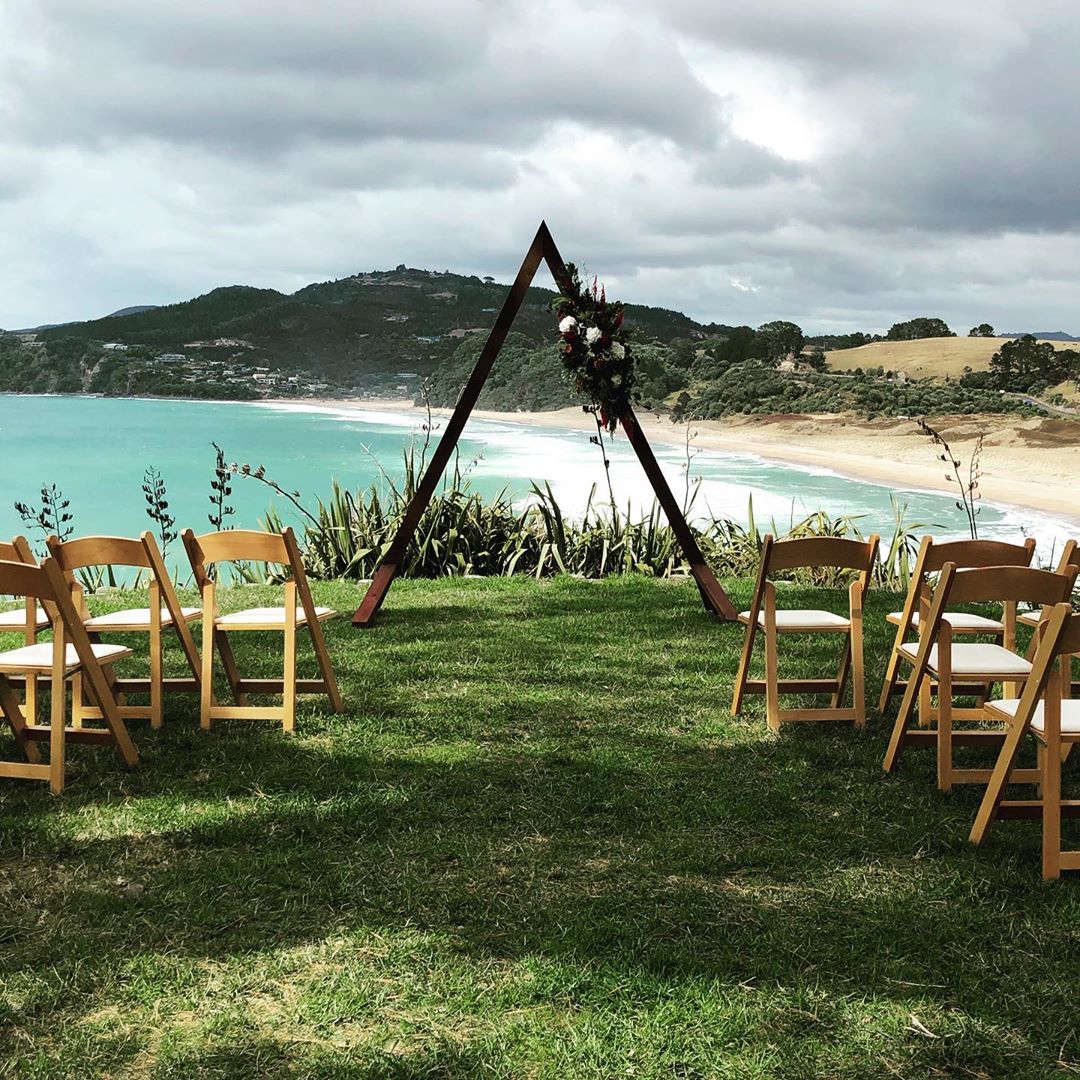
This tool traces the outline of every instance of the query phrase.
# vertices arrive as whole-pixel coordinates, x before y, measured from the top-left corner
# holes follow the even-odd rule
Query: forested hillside
[[[132,307],[101,319],[0,336],[0,392],[42,392],[218,398],[408,396],[440,406],[454,405],[505,299],[508,287],[485,278],[401,267],[306,286],[291,295],[244,286],[223,287],[186,302],[154,308]],[[940,318],[921,317],[894,324],[886,336],[857,333],[807,338],[795,323],[779,320],[756,327],[698,323],[679,311],[628,304],[626,312],[636,362],[639,407],[670,410],[676,418],[709,419],[735,414],[854,412],[867,417],[878,416],[1026,412],[1040,407],[1034,396],[1067,410],[1080,368],[1080,354],[1027,336],[1013,340],[994,339],[992,326],[981,324],[959,339]],[[553,409],[580,403],[562,373],[548,288],[532,288],[528,294],[479,402],[484,407],[504,411]]]

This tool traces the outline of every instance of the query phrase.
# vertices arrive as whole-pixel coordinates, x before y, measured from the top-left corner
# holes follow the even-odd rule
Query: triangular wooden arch
[[[392,543],[353,619],[354,626],[369,626],[378,611],[396,575],[424,511],[428,505],[455,449],[465,424],[475,405],[541,262],[546,262],[559,290],[566,293],[569,274],[545,222],[541,223],[470,377],[462,392]],[[635,451],[689,563],[706,610],[725,620],[734,620],[737,616],[733,605],[708,566],[656,460],[645,435],[631,410],[619,420],[628,440]]]

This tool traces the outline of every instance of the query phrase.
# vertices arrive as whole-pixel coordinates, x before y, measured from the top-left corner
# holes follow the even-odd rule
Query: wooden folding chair
[[[0,593],[13,595],[41,604],[52,625],[53,642],[29,644],[0,654],[0,708],[27,762],[0,762],[0,776],[45,780],[55,794],[64,788],[66,741],[115,745],[124,763],[133,767],[139,759],[117,706],[106,671],[111,664],[132,654],[124,646],[92,643],[69,593],[67,582],[55,561],[49,558],[39,567],[19,562],[0,561]],[[105,728],[76,728],[65,725],[66,681],[81,673],[105,723]],[[40,725],[24,716],[14,692],[15,677],[25,676],[28,684],[42,676],[48,678],[50,690],[50,724]],[[49,763],[42,763],[37,743],[46,740],[50,745]]]
[[[1074,539],[1069,539],[1064,546],[1055,571],[1061,573],[1067,573],[1069,566],[1080,566],[1080,553],[1078,541]],[[1034,610],[1020,613],[1017,622],[1030,628],[1036,628],[1045,612]],[[1069,674],[1071,696],[1080,696],[1080,680],[1073,680],[1071,670]],[[1071,744],[1066,745],[1071,749]]]
[[[201,662],[190,625],[203,617],[200,607],[182,607],[152,532],[145,531],[138,540],[111,536],[89,536],[62,542],[54,536],[47,539],[50,553],[64,573],[87,631],[96,642],[103,634],[122,633],[148,634],[150,678],[116,678],[114,686],[124,719],[150,719],[152,728],[160,729],[163,719],[163,696],[165,692],[200,693]],[[148,607],[126,609],[95,616],[87,604],[83,589],[75,577],[78,571],[89,567],[125,567],[149,572]],[[164,630],[174,629],[191,673],[187,678],[164,678]],[[79,727],[84,718],[98,718],[98,710],[83,701],[81,674],[73,679],[73,725]],[[149,694],[149,706],[128,705],[125,697],[132,693]]]
[[[857,728],[865,727],[866,717],[863,654],[863,599],[871,581],[880,539],[875,535],[864,541],[835,537],[800,538],[775,541],[771,535],[765,535],[758,576],[750,610],[740,613],[739,619],[747,628],[732,703],[732,715],[740,714],[745,694],[765,694],[768,727],[776,732],[784,722],[824,720],[852,720]],[[842,615],[822,610],[777,609],[775,587],[769,579],[769,573],[798,568],[856,571],[857,576],[848,589],[848,614]],[[778,675],[778,638],[781,634],[841,634],[844,642],[835,679],[780,679]],[[798,709],[780,709],[780,694],[831,694],[830,706]],[[765,677],[762,681],[748,678],[756,635],[761,630],[765,640]],[[842,709],[841,705],[849,676],[853,687],[853,707]]]
[[[326,694],[335,712],[341,713],[344,707],[321,626],[338,612],[314,604],[293,530],[287,527],[280,534],[253,530],[229,530],[196,536],[189,528],[181,534],[202,596],[204,610],[200,723],[208,731],[214,719],[281,719],[284,731],[294,731],[297,693]],[[227,562],[273,563],[290,569],[292,575],[284,584],[284,602],[282,607],[259,607],[221,615],[217,602],[217,587],[210,568]],[[284,634],[284,670],[282,679],[241,679],[228,637],[231,632],[268,631]],[[316,679],[298,679],[296,673],[296,637],[300,628],[306,628],[310,635],[321,677]],[[212,698],[214,651],[219,654],[237,704],[217,705]],[[246,703],[248,694],[282,694],[282,706],[253,706]]]
[[[984,706],[956,708],[953,699],[961,689],[965,694],[1003,682],[1006,696],[1015,696],[1016,688],[1031,676],[1032,660],[1016,652],[1016,612],[1019,602],[1040,606],[1059,604],[1070,596],[1076,573],[1058,574],[1029,567],[1010,566],[960,570],[946,562],[939,577],[928,618],[920,624],[918,642],[901,645],[900,658],[912,668],[883,764],[884,771],[894,771],[905,745],[935,745],[937,753],[938,788],[949,791],[953,783],[987,783],[992,771],[988,769],[955,769],[953,762],[954,745],[999,745],[1004,738],[1003,730],[953,730],[955,721],[985,721],[993,719]],[[1002,604],[1005,633],[1003,643],[956,643],[947,611],[948,604]],[[919,707],[920,729],[910,729],[908,725],[917,698]],[[937,684],[937,709],[932,708],[932,687]]]
[[[35,645],[39,633],[49,626],[48,614],[33,598],[26,598],[22,605],[14,609],[0,611],[0,634],[22,634],[25,645]],[[10,543],[0,541],[0,560],[36,566],[37,562],[25,537],[17,536]],[[26,717],[35,721],[37,714],[37,679],[25,676],[25,703]]]
[[[906,684],[898,680],[901,662],[900,649],[918,629],[920,622],[928,617],[932,590],[929,576],[939,573],[946,563],[953,563],[958,569],[981,568],[993,566],[1030,566],[1035,552],[1035,540],[1030,538],[1022,544],[985,540],[962,540],[938,544],[928,536],[923,538],[911,577],[908,593],[902,611],[890,613],[887,618],[897,629],[879,701],[879,711],[885,714],[896,691],[906,689]],[[1004,637],[1003,621],[972,613],[955,612],[948,615],[954,636],[984,636],[1001,645]]]
[[[1008,731],[969,837],[974,844],[982,844],[996,818],[1042,818],[1042,872],[1044,878],[1058,878],[1062,870],[1080,870],[1080,851],[1061,851],[1061,817],[1080,817],[1080,800],[1061,800],[1061,766],[1069,748],[1080,741],[1080,700],[1070,699],[1071,680],[1070,667],[1074,656],[1080,653],[1080,614],[1074,614],[1068,602],[1046,609],[1037,631],[1037,643],[1032,674],[1021,696],[988,703],[988,712],[1008,726]],[[1004,788],[1031,770],[1016,770],[1015,761],[1027,733],[1035,737],[1038,753],[1036,780],[1040,786],[1037,800],[1003,800]]]

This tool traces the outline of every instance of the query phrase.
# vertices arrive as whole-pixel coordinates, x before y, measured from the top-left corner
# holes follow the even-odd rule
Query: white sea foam
[[[946,537],[967,535],[966,522],[949,494],[911,486],[900,488],[851,478],[823,466],[784,463],[747,452],[708,450],[694,451],[690,469],[696,491],[688,516],[697,521],[716,516],[747,522],[750,500],[759,528],[786,530],[791,524],[823,509],[834,516],[855,516],[862,531],[890,533],[893,523],[890,496],[909,505],[908,521]],[[594,431],[584,426],[580,431],[523,424],[510,419],[470,418],[460,445],[460,464],[474,480],[507,481],[518,493],[522,505],[532,497],[525,490],[529,482],[548,483],[568,516],[581,516],[588,504],[603,507],[610,501],[599,448],[588,442]],[[1058,549],[1076,526],[1027,508],[983,501],[979,520],[980,536],[1012,540],[1035,535],[1042,550]],[[646,512],[654,495],[625,437],[606,440],[612,483],[619,508],[635,514]],[[319,414],[345,422],[419,432],[425,417],[422,411],[402,412],[323,404],[263,402],[257,407],[285,412]],[[653,452],[680,506],[687,498],[685,450],[676,446],[658,443]],[[437,439],[445,428],[446,418],[438,417],[433,437]]]

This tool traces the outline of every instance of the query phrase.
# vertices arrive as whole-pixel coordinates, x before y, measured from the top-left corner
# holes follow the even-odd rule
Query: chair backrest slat
[[[1080,545],[1076,539],[1070,539],[1065,543],[1057,568],[1057,572],[1064,573],[1070,565],[1080,565],[1080,552],[1077,551]]]
[[[228,530],[204,534],[196,537],[185,529],[185,547],[189,545],[189,534],[198,546],[201,565],[206,566],[221,562],[258,562],[291,565],[291,558],[281,534],[256,530]]]
[[[1062,634],[1057,651],[1059,655],[1075,655],[1080,654],[1080,613],[1070,615]]]
[[[20,562],[29,565],[38,565],[28,542],[24,536],[19,535],[14,537],[10,542],[0,541],[0,561]]]
[[[142,542],[135,539],[111,536],[89,536],[63,541],[54,536],[48,538],[47,543],[50,553],[62,570],[69,574],[77,570],[94,566],[126,566],[149,569],[150,563]]]
[[[1036,547],[1034,538],[1028,538],[1022,545],[990,540],[961,540],[942,543],[932,542],[927,549],[922,570],[928,574],[940,571],[946,563],[952,563],[959,569],[985,568],[999,566],[1030,566]]]
[[[50,581],[40,567],[20,561],[0,560],[0,594],[32,599],[51,601],[55,599]]]
[[[868,572],[872,567],[877,554],[878,537],[874,536],[865,541],[839,537],[808,537],[773,541],[766,555],[768,562],[767,570],[781,570],[799,568],[824,568],[847,569]]]
[[[1060,574],[1025,566],[997,566],[985,568],[957,570],[951,577],[948,588],[949,601],[953,603],[1025,603],[1040,607],[1061,603],[1069,598],[1076,576],[1075,572]]]

